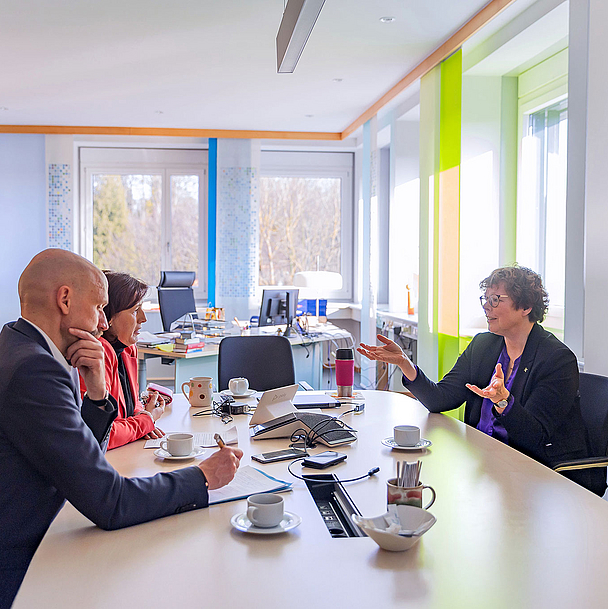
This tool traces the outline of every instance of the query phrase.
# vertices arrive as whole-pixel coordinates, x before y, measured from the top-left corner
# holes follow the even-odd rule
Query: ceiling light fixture
[[[382,17],[378,20],[383,23],[391,23],[395,21],[395,18],[390,16],[384,16],[386,17]]]
[[[288,0],[276,38],[277,60],[277,73],[293,73],[310,35],[317,19],[326,0]]]

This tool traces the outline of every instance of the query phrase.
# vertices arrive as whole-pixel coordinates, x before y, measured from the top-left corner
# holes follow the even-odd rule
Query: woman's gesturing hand
[[[494,374],[488,386],[483,389],[471,384],[466,383],[466,387],[482,398],[488,398],[495,404],[502,400],[507,400],[511,394],[506,388],[504,384],[504,374],[502,369],[502,365],[499,362],[496,366]],[[502,413],[502,409],[497,408],[498,412]]]
[[[377,338],[383,344],[374,346],[361,343],[357,350],[361,354],[371,360],[376,360],[395,365],[399,367],[407,378],[411,381],[415,380],[417,373],[416,369],[412,363],[399,346],[395,342],[378,333]]]

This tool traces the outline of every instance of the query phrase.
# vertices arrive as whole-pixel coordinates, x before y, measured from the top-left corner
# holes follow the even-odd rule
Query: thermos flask
[[[341,348],[336,351],[335,361],[336,373],[337,393],[338,397],[352,397],[353,392],[354,372],[354,353],[352,348]]]

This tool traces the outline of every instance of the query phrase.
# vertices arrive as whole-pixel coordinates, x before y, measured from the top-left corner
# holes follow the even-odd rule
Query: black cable
[[[354,482],[360,480],[365,479],[374,475],[380,471],[380,467],[376,467],[371,469],[364,475],[358,477],[347,479],[342,480],[337,478],[334,481],[342,483]],[[290,462],[287,468],[290,474],[294,477],[301,480],[305,481],[308,479],[294,473],[291,469],[291,466],[296,463],[304,460],[308,457],[303,457]]]

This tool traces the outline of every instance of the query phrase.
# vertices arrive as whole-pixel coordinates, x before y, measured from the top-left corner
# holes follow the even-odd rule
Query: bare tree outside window
[[[173,268],[179,270],[198,271],[199,255],[199,177],[195,175],[172,175],[170,179],[171,191],[171,226],[172,238],[171,245]],[[194,285],[198,285],[198,279]]]
[[[260,285],[292,285],[294,273],[301,271],[317,270],[317,258],[319,262],[319,270],[341,272],[341,178],[261,177],[260,185]]]
[[[162,192],[160,175],[121,175],[97,174],[93,177],[93,262],[101,268],[130,273],[151,285],[156,285],[160,274],[161,258],[161,206]]]

